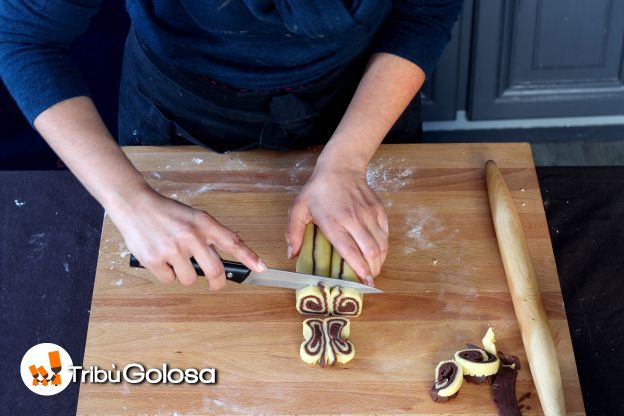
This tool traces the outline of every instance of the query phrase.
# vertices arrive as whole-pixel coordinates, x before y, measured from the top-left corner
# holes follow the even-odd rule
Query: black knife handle
[[[226,279],[238,283],[242,283],[247,278],[251,271],[251,270],[241,263],[228,260],[222,260],[225,272]],[[198,276],[205,276],[204,272],[194,258],[191,257],[191,262]],[[131,254],[129,266],[137,268],[144,268],[139,261],[134,255]]]

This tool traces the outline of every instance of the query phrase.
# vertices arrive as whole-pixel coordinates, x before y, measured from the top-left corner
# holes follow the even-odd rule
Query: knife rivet
[[[227,278],[231,278],[233,277],[233,273],[232,272],[228,272],[226,275]]]

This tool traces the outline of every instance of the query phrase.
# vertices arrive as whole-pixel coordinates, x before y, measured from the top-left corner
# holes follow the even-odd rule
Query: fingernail
[[[365,278],[366,284],[372,287],[375,287],[374,282],[372,276],[366,276]]]
[[[267,270],[267,266],[266,265],[263,261],[262,259],[259,259],[256,265],[257,265],[257,267],[260,271],[261,272],[265,272]]]
[[[293,255],[292,251],[293,251],[291,246],[289,244],[287,251],[287,258],[290,259],[292,258],[292,253]]]

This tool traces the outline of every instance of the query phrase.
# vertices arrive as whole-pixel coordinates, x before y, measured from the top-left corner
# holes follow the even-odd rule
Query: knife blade
[[[355,289],[362,293],[372,293],[370,294],[383,293],[379,289],[360,283],[344,280],[273,269],[269,269],[265,272],[261,273],[253,272],[243,264],[238,262],[226,260],[222,260],[224,267],[227,280],[237,283],[264,286],[268,286],[292,289],[300,289],[307,286],[313,286],[322,283],[327,286],[338,286]],[[205,276],[201,268],[194,258],[191,258],[192,265],[199,276]],[[132,255],[130,257],[130,267],[136,267],[143,268],[137,258]]]

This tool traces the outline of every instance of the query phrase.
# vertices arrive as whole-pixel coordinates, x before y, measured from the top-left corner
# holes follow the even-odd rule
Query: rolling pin
[[[520,327],[522,340],[527,356],[530,368],[542,408],[546,416],[565,415],[565,401],[556,350],[542,301],[538,284],[530,257],[526,238],[514,202],[501,173],[496,164],[491,160],[486,162],[486,176],[489,201],[497,239],[516,316]]]

